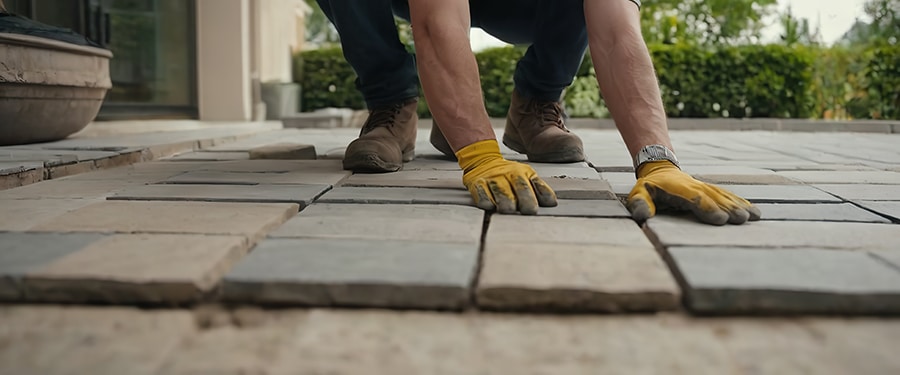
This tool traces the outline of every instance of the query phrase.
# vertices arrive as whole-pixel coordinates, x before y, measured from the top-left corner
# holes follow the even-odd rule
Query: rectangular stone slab
[[[889,217],[895,221],[900,223],[900,201],[855,201],[854,203],[885,216]]]
[[[789,221],[767,221],[753,222],[738,226],[730,225],[719,227],[702,224],[689,218],[658,216],[648,220],[649,235],[654,236],[654,241],[665,246],[712,246],[774,248],[805,247],[836,249],[897,249],[897,240],[900,236],[900,226],[887,224]]]
[[[283,203],[230,203],[182,202],[109,201],[105,201],[78,209],[38,225],[31,230],[46,232],[91,232],[114,233],[156,233],[241,235],[254,242],[298,213],[298,205]]]
[[[99,197],[98,199],[18,199],[0,200],[0,231],[26,231],[35,226],[45,221],[82,207],[102,201]]]
[[[33,270],[27,274],[23,283],[29,300],[45,302],[73,302],[178,304],[198,301],[215,287],[221,278],[248,250],[248,241],[242,236],[177,235],[171,234],[124,234],[109,236],[91,244],[79,251],[67,255]]]
[[[770,249],[673,247],[668,250],[684,282],[687,305],[693,311],[701,313],[824,313],[852,314],[865,313],[900,313],[900,272],[884,264],[865,252],[816,249]]]
[[[231,202],[287,203],[296,203],[304,207],[308,205],[323,193],[330,189],[330,185],[256,185],[252,186],[240,185],[188,185],[161,184],[157,185],[146,185],[127,189],[108,198],[114,200],[163,201]]]
[[[350,171],[324,171],[316,169],[316,170],[296,172],[244,172],[210,171],[199,170],[186,172],[166,179],[159,182],[169,184],[214,184],[237,185],[284,184],[317,185],[335,185],[350,175]]]
[[[216,152],[204,151],[197,151],[184,153],[165,159],[167,161],[180,161],[178,162],[186,161],[220,161],[243,160],[248,160],[249,156],[248,152],[241,151],[231,152]]]
[[[399,204],[451,204],[469,206],[475,206],[469,191],[453,189],[400,188],[374,187],[338,187],[328,192],[316,201],[322,203],[344,203]]]
[[[557,207],[540,207],[537,214],[539,216],[556,216],[579,217],[587,217],[628,218],[632,217],[629,212],[618,200],[587,200],[559,199]]]
[[[71,234],[51,233],[21,233],[9,232],[0,234],[0,300],[19,300],[23,295],[21,285],[21,279],[28,273],[69,254],[76,252],[101,239],[104,235],[93,233],[75,233]]]
[[[473,278],[478,259],[478,245],[425,242],[316,239],[281,239],[265,240],[226,276],[223,289],[224,299],[230,302],[312,306],[342,306],[447,309],[460,309],[467,305],[469,297],[469,286]]]
[[[271,234],[273,237],[336,239],[359,239],[431,242],[464,243],[478,245],[480,242],[485,212],[477,208],[451,205],[334,204],[313,204]]]
[[[613,191],[612,187],[608,182],[598,179],[564,178],[545,178],[544,181],[547,182],[557,195],[558,199],[581,199],[583,200],[616,199],[616,195]]]
[[[900,201],[900,185],[883,185],[861,184],[818,184],[814,187],[848,200],[894,201]]]
[[[342,184],[343,186],[388,187],[436,188],[466,190],[462,182],[462,170],[402,170],[397,172],[380,174],[355,174],[346,179]]]
[[[823,221],[848,222],[890,223],[890,220],[849,203],[833,204],[818,203],[820,204],[798,203],[774,204],[766,203],[756,204],[762,213],[762,220],[795,221]]]
[[[805,203],[828,202],[841,202],[841,199],[811,186],[803,185],[720,185],[720,187],[732,192],[754,203]]]
[[[503,215],[492,215],[490,220],[485,243],[544,243],[567,244],[608,245],[635,246],[650,246],[650,242],[635,222],[629,219],[589,218]]]
[[[531,310],[585,312],[590,311],[618,312],[625,311],[655,311],[676,309],[679,305],[680,293],[678,285],[666,266],[651,245],[630,247],[626,246],[586,245],[548,243],[510,243],[494,241],[486,243],[477,290],[477,302],[480,308],[503,310]]]
[[[778,174],[807,183],[814,184],[889,184],[900,185],[900,173],[888,171],[780,171]]]

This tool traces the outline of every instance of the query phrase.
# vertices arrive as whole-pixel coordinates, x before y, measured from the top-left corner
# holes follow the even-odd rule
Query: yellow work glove
[[[469,191],[478,207],[487,210],[494,210],[506,214],[518,212],[529,215],[537,214],[538,206],[552,207],[557,205],[557,199],[554,191],[537,174],[531,166],[516,162],[505,160],[501,155],[499,145],[496,140],[485,140],[467,146],[459,150],[456,154],[460,166],[463,170],[463,183]]]
[[[760,211],[748,201],[724,189],[697,180],[682,171],[671,162],[663,160],[644,163],[637,170],[638,179],[628,198],[627,205],[634,219],[641,222],[655,215],[657,207],[663,209],[690,210],[702,222],[715,225],[734,224],[742,224],[749,220],[754,221],[760,219]]]

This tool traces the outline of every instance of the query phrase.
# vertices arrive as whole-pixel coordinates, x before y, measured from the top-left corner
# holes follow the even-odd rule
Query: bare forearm
[[[454,151],[479,141],[496,138],[484,105],[477,65],[468,40],[469,22],[469,11],[468,2],[463,0],[412,0],[410,6],[418,69],[425,95],[433,116]]]
[[[618,129],[632,157],[645,145],[660,144],[672,149],[667,127],[666,117],[656,76],[648,50],[641,34],[638,8],[631,2],[623,0],[585,0],[585,13],[591,54],[601,91]]]

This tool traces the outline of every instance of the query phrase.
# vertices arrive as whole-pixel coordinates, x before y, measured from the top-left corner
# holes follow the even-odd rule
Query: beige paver
[[[650,242],[633,220],[627,219],[552,217],[539,216],[535,217],[504,215],[492,215],[486,238],[487,243],[533,243],[613,245],[630,246],[649,246]]]
[[[509,310],[528,309],[575,311],[650,311],[674,309],[679,305],[680,291],[674,278],[653,247],[648,245],[631,247],[621,246],[587,245],[544,243],[534,244],[490,242],[485,247],[477,293],[478,305],[484,308]]]
[[[156,374],[166,359],[173,354],[185,337],[195,333],[194,317],[187,311],[143,311],[128,308],[50,307],[5,306],[0,308],[0,374]]]
[[[315,146],[307,144],[285,143],[279,143],[253,148],[248,150],[250,159],[266,159],[289,160],[315,160],[317,155]]]
[[[221,203],[199,202],[155,202],[133,201],[105,201],[81,208],[50,220],[32,229],[36,231],[66,232],[141,233],[169,233],[242,235],[254,241],[280,225],[298,212],[299,205],[287,203]]]
[[[196,301],[213,288],[236,261],[248,251],[248,241],[241,236],[178,235],[166,234],[126,234],[107,237],[81,250],[58,259],[26,275],[24,283],[27,298],[31,300],[65,302],[146,303],[175,304]]]
[[[116,179],[104,180],[77,180],[64,178],[57,180],[48,180],[33,184],[7,190],[0,191],[0,199],[91,199],[107,197],[130,186],[135,186],[140,183]]]
[[[43,222],[79,208],[102,201],[101,197],[96,199],[8,199],[0,200],[0,231],[25,231]]]

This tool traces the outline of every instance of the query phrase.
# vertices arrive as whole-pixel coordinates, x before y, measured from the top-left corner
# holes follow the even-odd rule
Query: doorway
[[[108,94],[98,117],[99,120],[155,118],[197,118],[195,11],[195,0],[5,0],[8,10],[50,25],[68,28],[80,33],[111,50],[115,56],[110,63],[110,72],[114,87]]]

